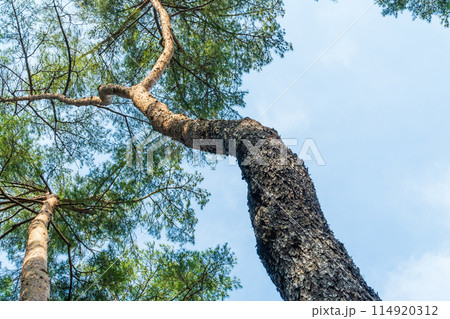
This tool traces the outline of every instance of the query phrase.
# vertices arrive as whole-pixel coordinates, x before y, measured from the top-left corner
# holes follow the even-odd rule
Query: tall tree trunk
[[[250,215],[256,238],[258,254],[269,275],[284,300],[380,300],[375,291],[367,285],[342,243],[335,238],[326,221],[317,198],[315,189],[303,162],[291,150],[287,148],[276,131],[263,126],[258,122],[248,118],[234,121],[216,120],[192,120],[181,114],[173,114],[166,105],[154,98],[148,91],[155,84],[169,64],[174,51],[174,44],[169,15],[158,0],[151,0],[160,17],[164,42],[164,50],[148,76],[138,85],[114,93],[123,96],[129,95],[135,105],[148,119],[155,130],[191,148],[196,148],[213,153],[236,156],[244,179],[248,185],[248,203]]]
[[[25,301],[47,301],[50,297],[50,282],[47,267],[47,250],[49,239],[48,232],[48,228],[52,218],[53,212],[59,201],[55,195],[49,195],[45,201],[39,213],[31,223],[28,230],[29,234],[21,275],[21,283],[20,300]]]
[[[263,126],[258,122],[248,118],[232,121],[228,120],[192,120],[183,115],[172,113],[167,106],[153,98],[144,88],[133,88],[132,93],[133,102],[147,117],[155,130],[178,141],[191,148],[196,148],[213,153],[236,156],[244,179],[248,185],[248,203],[251,221],[254,229],[259,257],[283,299],[288,300],[379,300],[378,295],[366,283],[343,245],[335,238],[324,217],[317,198],[314,186],[302,161],[291,150],[287,148],[276,131]]]

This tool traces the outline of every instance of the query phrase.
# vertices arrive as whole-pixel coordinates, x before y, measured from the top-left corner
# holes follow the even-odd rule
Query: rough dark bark
[[[238,147],[238,161],[242,170],[243,178],[248,182],[248,200],[250,215],[256,238],[258,253],[268,273],[284,300],[379,300],[378,296],[366,283],[344,247],[334,236],[325,219],[320,207],[313,184],[303,163],[280,140],[278,136],[266,137],[257,133],[250,133],[246,138],[252,140],[254,145],[258,139],[266,139],[264,145],[254,154],[250,154],[245,146]],[[242,165],[243,158],[251,158],[247,165]]]
[[[148,119],[155,130],[178,141],[191,148],[206,140],[219,140],[223,147],[207,146],[200,148],[205,151],[236,156],[244,179],[248,185],[248,203],[251,221],[255,232],[258,253],[264,266],[284,300],[379,300],[378,295],[366,283],[343,245],[335,238],[326,221],[320,207],[313,184],[302,161],[283,144],[277,132],[250,119],[232,121],[214,120],[192,120],[181,114],[173,114],[166,105],[155,99],[148,92],[148,87],[141,84],[130,89],[130,96],[134,104]],[[165,48],[158,62],[158,80],[161,73],[167,66],[173,54],[174,44],[169,17],[166,11],[157,0],[151,1],[160,16]],[[145,83],[151,83],[149,75]]]
[[[194,147],[194,144],[201,145],[201,141],[216,140],[224,147],[210,146],[199,147],[206,152],[236,155],[244,179],[248,185],[248,201],[250,216],[256,238],[258,255],[283,299],[290,300],[379,300],[378,296],[366,283],[344,247],[334,236],[327,223],[321,210],[312,181],[302,161],[284,145],[276,131],[248,118],[234,121],[216,120],[191,120],[183,115],[171,113],[164,104],[156,100],[143,89],[134,91],[133,102],[147,117],[155,130],[180,142],[189,147]]]
[[[54,195],[49,195],[45,201],[39,213],[31,223],[28,230],[29,234],[21,275],[21,282],[20,301],[47,301],[50,297],[50,282],[47,267],[47,248],[49,239],[48,232],[48,228],[51,222],[54,209],[58,204],[58,198]]]

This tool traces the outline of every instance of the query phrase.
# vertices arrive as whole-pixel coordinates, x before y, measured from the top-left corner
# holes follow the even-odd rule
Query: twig
[[[59,25],[63,35],[67,50],[68,56],[68,72],[66,84],[62,95],[66,95],[67,92],[70,84],[71,79],[72,65],[72,60],[70,47],[69,42],[63,27],[61,19],[56,6],[55,1],[53,1],[54,8],[58,19]]]
[[[53,192],[52,192],[50,187],[49,186],[49,185],[43,175],[42,173],[40,176],[41,179],[44,183],[46,187],[46,190],[51,194],[53,194]]]
[[[18,201],[17,201],[13,198],[7,195],[5,191],[0,187],[0,192],[9,200],[14,203],[31,212],[35,214],[36,215],[40,214],[39,213],[29,207],[28,207],[24,205]]]
[[[70,242],[69,242],[58,228],[52,220],[51,223],[51,224],[55,230],[64,242],[66,243],[68,252],[68,260],[69,264],[70,280],[69,291],[67,299],[67,301],[70,301],[72,297],[73,277],[73,267],[71,255],[71,246]]]
[[[10,1],[13,11],[16,22],[17,29],[19,37],[20,45],[21,45],[24,56],[27,74],[28,74],[30,91],[30,95],[33,95],[33,87],[31,71],[29,64],[28,57],[29,57],[26,50],[23,37],[22,34],[19,21],[16,10],[14,5],[14,1]]]
[[[25,209],[23,208],[21,208],[18,210],[12,215],[6,218],[1,221],[0,220],[0,225],[9,220],[13,218],[22,211]],[[30,208],[32,205],[34,204],[30,205]],[[15,206],[14,204],[13,207]]]
[[[31,217],[33,218],[30,218],[21,222],[14,224],[10,229],[0,236],[0,240],[1,240],[6,236],[17,228],[24,224],[28,223],[35,219],[35,217]]]

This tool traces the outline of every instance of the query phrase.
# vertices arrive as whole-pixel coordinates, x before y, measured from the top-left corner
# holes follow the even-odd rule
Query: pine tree
[[[31,117],[15,116],[13,109],[1,110],[0,153],[0,246],[6,253],[12,265],[3,268],[0,283],[0,300],[15,300],[25,300],[214,300],[226,298],[231,290],[240,287],[238,279],[229,274],[236,261],[232,253],[226,245],[203,251],[191,251],[179,246],[194,241],[194,228],[197,220],[190,203],[195,202],[202,207],[207,201],[208,193],[197,186],[202,178],[197,174],[186,174],[180,167],[180,156],[156,165],[152,175],[127,167],[123,149],[119,149],[110,159],[97,165],[90,164],[88,173],[80,174],[60,164],[65,153],[52,146],[48,147],[32,133],[34,124]],[[136,238],[139,232],[147,232],[157,239],[163,234],[176,246],[160,245],[155,242],[139,243]]]
[[[53,229],[59,237],[50,248],[48,257],[56,284],[55,298],[62,298],[64,290],[96,285],[99,290],[87,299],[117,298],[124,290],[125,277],[134,276],[146,267],[135,259],[120,258],[120,264],[107,270],[118,284],[111,286],[112,279],[94,282],[91,275],[98,269],[103,269],[125,248],[118,243],[140,227],[158,238],[164,230],[170,240],[181,243],[194,240],[192,233],[196,218],[190,204],[191,198],[203,205],[206,197],[198,188],[199,176],[190,177],[182,171],[181,164],[193,148],[212,153],[236,156],[244,179],[248,185],[249,212],[256,238],[258,254],[282,297],[287,300],[379,300],[378,295],[367,285],[342,244],[334,237],[321,210],[312,181],[302,161],[284,145],[276,131],[248,118],[240,118],[235,108],[244,106],[245,92],[239,88],[243,74],[259,69],[271,62],[274,54],[283,55],[291,49],[277,20],[284,12],[282,0],[243,1],[237,0],[106,1],[20,1],[2,1],[0,68],[3,116],[28,125],[29,139],[40,145],[30,159],[38,169],[31,176],[20,157],[21,148],[2,156],[2,175],[7,176],[8,167],[17,167],[17,178],[6,177],[2,189],[6,207],[14,202],[17,215],[8,208],[1,210],[8,220],[5,224],[23,232],[3,244],[11,260],[16,260],[19,252],[25,250],[25,232],[11,215],[30,219],[30,210],[15,203],[12,199],[25,196],[30,206],[42,204],[42,199],[30,199],[28,195],[45,196],[54,192],[58,199],[54,222],[62,223]],[[173,158],[170,164],[157,166],[162,170],[156,178],[149,178],[124,169],[125,145],[143,131],[172,138]],[[182,250],[176,253],[165,247],[159,254],[151,244],[145,251],[147,264],[157,264],[161,255],[171,265],[181,265],[180,257],[197,263],[201,269],[207,259],[222,258],[226,267],[221,270],[227,275],[233,259],[226,247],[200,254]],[[386,14],[396,14],[407,8],[414,16],[430,20],[435,14],[447,26],[449,8],[448,1],[378,1]],[[177,281],[167,287],[133,295],[164,299],[191,298],[196,289],[192,287],[176,292]],[[224,297],[228,290],[237,286],[235,279],[228,278],[216,286],[211,298]],[[82,252],[72,258],[84,264],[76,268],[66,266],[70,258],[60,263],[62,250],[77,251],[74,242]],[[11,296],[13,277],[7,276],[1,281],[3,294]],[[153,192],[157,192],[169,213],[159,208],[160,200],[138,204]],[[82,259],[90,247],[85,241],[103,249],[97,257]],[[150,278],[177,278],[175,274],[185,271],[163,272]],[[163,196],[168,189],[184,183],[186,188]],[[67,282],[67,268],[75,273]],[[153,213],[143,213],[142,207],[147,206]],[[152,221],[162,216],[163,221],[152,225]],[[87,273],[89,280],[75,277]],[[131,149],[138,147],[131,141]],[[208,144],[212,139],[219,144]]]

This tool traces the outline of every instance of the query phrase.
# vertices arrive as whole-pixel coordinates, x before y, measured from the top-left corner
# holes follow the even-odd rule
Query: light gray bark
[[[49,195],[45,201],[39,213],[31,223],[28,229],[29,235],[21,273],[21,282],[20,301],[47,301],[50,297],[50,283],[47,266],[47,248],[49,239],[48,232],[48,228],[52,219],[53,212],[59,201],[55,195]]]

